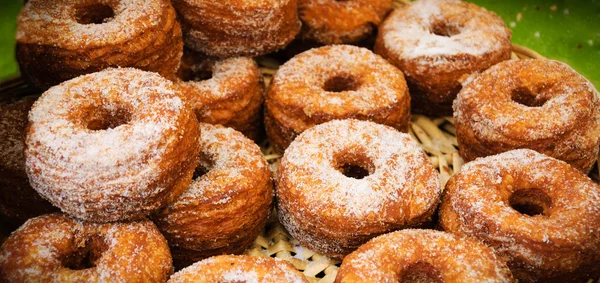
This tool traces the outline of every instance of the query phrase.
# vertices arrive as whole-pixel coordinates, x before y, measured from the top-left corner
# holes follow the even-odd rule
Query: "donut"
[[[440,210],[440,223],[444,230],[458,235],[475,237],[493,248],[499,255],[508,259],[508,265],[518,282],[585,282],[590,278],[598,278],[600,274],[600,187],[581,172],[564,162],[528,149],[519,149],[479,159],[466,164],[447,184]]]
[[[314,41],[325,45],[346,43],[347,44],[357,43],[374,33],[387,14],[393,7],[392,0],[351,0],[347,1],[331,0],[298,0],[298,13],[303,25],[301,30],[300,37],[306,40]]]
[[[332,121],[315,126],[300,134],[285,152],[277,173],[276,192],[279,219],[291,236],[303,246],[331,257],[342,257],[372,238],[381,234],[395,230],[423,225],[429,222],[440,200],[441,190],[438,174],[424,152],[407,134],[401,133],[389,127],[371,122],[350,119]]]
[[[9,237],[0,249],[0,281],[5,282],[165,282],[172,272],[171,257],[167,242],[152,222],[145,220],[136,222],[99,224],[82,222],[68,217],[64,214],[55,213],[32,218]]]
[[[452,115],[452,102],[461,88],[460,80],[463,76],[482,71],[500,62],[511,58],[511,33],[499,16],[474,4],[455,0],[419,0],[396,10],[381,24],[374,50],[405,73],[413,101],[412,106],[413,111],[433,115]]]
[[[504,261],[496,255],[492,249],[473,239],[467,238],[461,238],[451,234],[439,231],[418,229],[407,229],[382,235],[371,240],[346,257],[342,263],[335,281],[336,283],[355,282],[467,282],[504,282],[509,283],[514,282],[510,271]]]
[[[259,141],[264,138],[263,113],[262,107],[264,100],[264,84],[262,75],[255,61],[248,57],[239,57],[220,60],[220,59],[206,56],[185,48],[183,60],[178,74],[180,79],[177,84],[183,94],[193,107],[199,121],[212,124],[221,124],[225,126],[234,128],[255,141]]]
[[[24,147],[25,131],[27,123],[27,115],[36,98],[29,97],[10,104],[0,105],[0,216],[6,223],[10,230],[21,226],[27,219],[59,210],[46,201],[30,186],[25,167]]]
[[[180,96],[179,92],[172,83],[157,74],[129,68],[110,69],[76,78],[51,88],[43,94],[30,111],[25,144],[26,171],[33,188],[65,213],[85,221],[102,222],[138,219],[165,205],[180,195],[189,186],[197,162],[199,129],[197,120],[191,109]]]
[[[118,1],[96,0],[31,0],[26,3],[18,17],[16,40],[16,56],[23,76],[41,89],[46,89],[59,83],[81,75],[96,72],[109,67],[133,67],[148,71],[156,72],[167,78],[174,78],[179,65],[183,47],[181,28],[176,18],[176,13],[168,0],[126,0]]]
[[[564,63],[542,59],[528,59],[503,62],[472,78],[460,92],[454,104],[454,116],[460,155],[467,161],[519,148],[528,148],[564,161],[584,172],[589,172],[598,157],[600,141],[600,96],[591,83]]]
[[[221,254],[240,254],[253,242],[263,229],[272,209],[273,191],[270,169],[258,146],[235,130],[221,126],[201,123],[200,151],[194,181],[181,196],[153,215],[152,218],[167,239],[172,250],[175,267],[181,268],[208,257]]]
[[[277,50],[285,46],[292,41],[299,31],[301,26],[297,13],[297,0],[267,0],[251,1],[227,0],[223,1],[203,0],[172,0],[173,5],[179,13],[184,35],[185,45],[193,50],[218,57],[255,56],[266,54]]]
[[[296,56],[279,68],[275,74],[266,94],[265,109],[265,123],[267,135],[276,152],[283,152],[296,136],[312,126],[332,120],[352,118],[362,120],[367,120],[390,126],[402,131],[406,131],[410,120],[410,98],[403,74],[393,66],[367,49],[346,45],[332,45],[309,50]]]
[[[244,255],[223,255],[209,258],[198,262],[172,275],[167,283],[201,283],[224,282],[250,282],[273,283],[287,282],[288,283],[308,283],[308,280],[288,262],[276,258],[264,257],[255,257]]]

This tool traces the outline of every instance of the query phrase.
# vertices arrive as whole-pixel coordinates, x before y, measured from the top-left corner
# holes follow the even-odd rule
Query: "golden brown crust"
[[[100,72],[79,77],[49,89],[34,105],[30,113],[25,146],[27,172],[33,188],[63,211],[75,217],[89,221],[102,222],[141,218],[178,197],[191,181],[196,163],[199,131],[197,119],[174,85],[157,74],[133,69],[108,69]]]
[[[6,282],[165,282],[172,272],[171,257],[167,243],[154,224],[147,220],[136,222],[108,224],[95,224],[80,222],[61,214],[50,214],[30,219],[6,240],[0,251],[0,281]]]
[[[199,260],[215,255],[235,253],[242,253],[254,240],[263,229],[272,208],[273,192],[270,169],[258,146],[238,132],[219,125],[210,125],[201,123],[200,152],[196,172],[207,172],[197,177],[181,196],[153,215],[154,221],[167,238],[172,249],[175,266],[181,269]]]
[[[295,239],[305,247],[333,257],[343,257],[371,238],[387,232],[403,228],[419,226],[429,221],[440,200],[441,189],[438,174],[425,154],[410,137],[389,127],[370,122],[355,120],[336,120],[315,126],[302,133],[285,152],[278,170],[276,186],[278,215],[281,222]],[[361,168],[367,174],[360,179],[351,176]]]
[[[185,45],[192,49],[212,56],[223,57],[248,56],[258,56],[278,50],[291,42],[299,31],[301,24],[298,18],[296,0],[227,0],[223,1],[203,0],[174,0],[173,4],[180,16],[184,34]]]
[[[181,28],[176,18],[176,12],[167,0],[154,1],[150,0],[107,1],[87,0],[74,2],[67,0],[34,0],[27,3],[19,15],[18,22],[16,54],[22,74],[39,88],[46,89],[59,83],[81,75],[95,72],[111,67],[133,67],[144,70],[156,72],[170,79],[174,79],[179,65],[183,47]],[[100,19],[107,17],[105,22],[85,24],[87,21]],[[40,18],[39,14],[47,15]]]
[[[263,77],[254,59],[244,57],[232,58],[221,60],[185,49],[184,56],[178,73],[179,79],[177,85],[193,107],[197,117],[200,122],[225,125],[241,132],[251,139],[258,142],[264,138],[263,116],[264,86]]]
[[[393,66],[367,49],[346,45],[335,45],[313,49],[303,53],[286,62],[275,74],[267,92],[265,104],[265,124],[268,138],[276,151],[283,152],[294,138],[305,130],[315,125],[336,119],[346,119],[350,118],[372,121],[390,126],[406,132],[410,118],[410,98],[403,74]]]
[[[469,236],[477,238],[495,249],[498,254],[508,259],[508,264],[518,282],[584,282],[588,279],[600,277],[600,187],[578,170],[561,161],[527,149],[511,151],[477,160],[466,164],[459,173],[453,176],[447,184],[440,210],[441,225],[444,230],[463,236]]]
[[[518,148],[529,148],[564,161],[586,173],[591,169],[597,159],[600,142],[600,96],[591,83],[564,63],[542,59],[528,59],[503,62],[493,67],[471,80],[459,94],[454,104],[457,136],[461,155],[466,161]]]
[[[344,259],[336,278],[336,283],[362,282],[366,283],[389,282],[468,282],[472,283],[487,282],[515,282],[510,271],[503,260],[494,254],[494,250],[471,238],[460,238],[451,234],[432,230],[406,229],[377,237],[363,245]],[[409,278],[429,279],[425,281],[413,281]]]
[[[25,135],[25,130],[27,123],[27,115],[36,98],[30,97],[11,104],[0,105],[0,216],[9,225],[11,230],[16,228],[24,223],[27,219],[47,213],[58,211],[59,210],[44,199],[30,186],[25,169],[24,145]]]
[[[308,283],[307,279],[289,263],[283,260],[266,257],[261,257],[224,255],[209,258],[199,262],[172,275],[168,282],[171,283],[202,283],[225,282],[247,282],[278,283],[282,282],[291,283]]]
[[[357,43],[369,36],[376,31],[377,26],[381,23],[387,14],[392,8],[392,0],[349,0],[345,1],[327,0],[298,0],[298,13],[303,24],[300,36],[304,39],[314,41],[325,45],[346,43],[347,44]]]
[[[375,47],[375,51],[403,71],[406,77],[413,101],[412,110],[430,115],[448,115],[452,113],[452,103],[461,87],[459,79],[465,75],[482,71],[499,62],[510,59],[511,51],[510,37],[511,33],[499,16],[471,3],[454,0],[421,0],[395,10],[381,25]]]

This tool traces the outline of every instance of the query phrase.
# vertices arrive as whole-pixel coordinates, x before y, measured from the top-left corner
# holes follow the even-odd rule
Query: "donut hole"
[[[63,266],[72,270],[80,270],[92,268],[96,267],[99,259],[101,258],[103,254],[108,248],[108,246],[104,238],[100,236],[93,236],[77,244],[73,251],[62,258],[62,262]]]
[[[212,68],[200,68],[202,69],[194,70],[190,69],[184,70],[180,72],[180,79],[184,81],[185,82],[196,82],[208,80],[212,78],[214,73]]]
[[[199,158],[198,166],[195,169],[193,175],[193,180],[196,180],[202,177],[212,170],[215,166],[215,162],[214,158],[213,158],[204,152],[201,152]]]
[[[544,215],[544,216],[548,215],[551,205],[551,198],[544,192],[542,190],[533,188],[534,189],[521,189],[516,191],[510,196],[509,200],[509,204],[513,209],[522,214],[530,216]]]
[[[88,117],[84,118],[84,121],[87,121],[86,125],[89,130],[96,131],[100,131],[105,130],[112,129],[130,122],[132,117],[131,112],[121,107],[111,109],[103,108],[99,108],[94,111],[88,112]]]
[[[371,160],[362,154],[346,153],[344,154],[338,154],[335,159],[335,168],[345,176],[350,178],[357,179],[362,179],[370,175],[374,172],[374,166]]]
[[[435,35],[445,37],[451,37],[453,36],[461,33],[461,27],[458,25],[443,21],[438,21],[434,22],[430,29],[430,32]]]
[[[434,282],[439,283],[443,282],[443,278],[441,273],[435,267],[430,264],[426,262],[419,262],[411,264],[407,267],[401,276],[401,280],[398,282],[417,283]]]
[[[75,14],[75,18],[77,22],[84,25],[95,24],[102,24],[108,22],[112,20],[114,16],[114,10],[109,6],[105,4],[94,4],[77,8]]]
[[[340,75],[334,76],[325,81],[323,88],[325,91],[332,92],[356,91],[360,87],[361,83],[359,79],[354,76],[347,74]]]
[[[515,102],[519,104],[524,105],[528,107],[540,107],[544,105],[548,100],[548,99],[542,96],[537,95],[525,88],[517,88],[512,91],[511,95],[511,99]]]

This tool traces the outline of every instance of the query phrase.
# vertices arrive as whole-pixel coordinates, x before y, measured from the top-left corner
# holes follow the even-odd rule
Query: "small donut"
[[[295,137],[312,126],[336,119],[346,119],[351,118],[371,121],[390,126],[402,131],[406,131],[410,120],[410,98],[403,74],[393,66],[367,49],[346,45],[335,45],[312,49],[296,56],[279,68],[275,74],[267,92],[265,104],[265,123],[267,135],[276,152],[283,152]]]
[[[139,222],[98,224],[81,222],[58,213],[32,218],[10,236],[0,249],[0,281],[5,282],[165,282],[173,270],[170,253],[166,240],[151,221],[145,220]]]
[[[221,126],[201,123],[200,154],[197,160],[196,177],[190,186],[181,196],[161,210],[153,215],[153,220],[166,237],[172,249],[175,267],[181,268],[208,257],[221,254],[241,253],[253,242],[263,229],[272,209],[273,191],[270,169],[258,146],[235,130]]]
[[[308,281],[294,266],[287,262],[276,258],[264,257],[255,257],[244,255],[223,255],[209,258],[198,262],[172,275],[167,283],[201,283],[224,282],[247,282],[278,283],[282,282],[291,283],[308,283]]]
[[[27,219],[48,213],[57,211],[59,210],[40,196],[30,185],[25,169],[24,144],[28,113],[37,98],[29,97],[10,104],[0,105],[0,217],[7,223],[11,230],[22,225]]]
[[[276,189],[279,219],[292,236],[304,246],[332,257],[343,257],[370,239],[381,234],[402,228],[418,226],[429,222],[440,200],[441,190],[438,174],[424,152],[408,135],[397,131],[390,127],[369,122],[349,119],[331,121],[311,128],[299,135],[286,151],[282,159],[277,176]]]
[[[173,5],[179,13],[184,35],[184,42],[187,47],[199,52],[218,57],[255,56],[266,54],[277,50],[285,46],[294,39],[300,30],[301,24],[297,16],[297,0],[268,0],[252,1],[226,0],[222,1],[206,0],[173,0]]]
[[[474,283],[483,282],[514,282],[512,275],[505,262],[493,253],[492,249],[473,239],[467,238],[460,238],[449,233],[432,230],[406,229],[377,237],[371,240],[346,257],[342,263],[335,281],[336,283],[357,282],[371,283],[390,282],[470,282]]]
[[[348,0],[344,1],[334,0],[298,0],[298,12],[303,25],[300,36],[304,39],[314,41],[325,45],[346,43],[347,44],[357,43],[374,33],[387,14],[393,7],[393,0]]]
[[[124,0],[120,1],[90,0],[73,1],[69,0],[31,0],[25,4],[18,17],[16,56],[20,66],[21,73],[39,88],[46,89],[59,83],[81,75],[96,72],[109,67],[133,67],[148,71],[156,72],[170,79],[174,78],[179,65],[183,47],[181,28],[176,18],[176,13],[168,0]]]
[[[447,185],[440,210],[440,222],[444,230],[458,235],[475,237],[495,249],[498,254],[508,259],[508,264],[518,282],[585,282],[590,278],[598,278],[600,274],[600,187],[582,173],[564,162],[527,149],[519,149],[476,160],[467,164],[451,178]]]
[[[26,170],[33,188],[65,213],[86,221],[103,222],[142,218],[176,198],[189,186],[197,162],[199,129],[197,120],[191,109],[182,99],[179,92],[172,83],[157,74],[128,68],[106,70],[67,81],[46,91],[34,105],[29,114],[29,122],[25,143]]]
[[[564,63],[548,60],[527,59],[506,61],[495,66],[477,76],[462,89],[454,103],[454,116],[460,155],[467,161],[519,148],[529,148],[564,161],[584,172],[589,172],[598,157],[600,141],[600,96],[591,83]]]
[[[231,127],[255,141],[259,141],[264,138],[263,113],[262,107],[264,100],[264,84],[262,75],[255,61],[248,57],[239,57],[220,60],[216,58],[206,56],[185,48],[183,60],[178,74],[180,79],[177,85],[194,109],[199,122],[214,124],[221,124],[227,127]]]
[[[420,0],[395,10],[380,27],[374,51],[388,60],[405,73],[413,101],[412,105],[413,111],[434,115],[452,115],[452,102],[461,88],[459,81],[463,76],[482,71],[499,62],[510,59],[511,55],[511,33],[499,16],[474,4],[455,0]]]

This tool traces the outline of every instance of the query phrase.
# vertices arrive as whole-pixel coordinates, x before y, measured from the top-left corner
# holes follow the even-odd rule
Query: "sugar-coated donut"
[[[25,169],[24,144],[28,113],[37,98],[29,97],[13,103],[9,104],[0,105],[0,217],[4,220],[11,230],[16,228],[23,224],[27,219],[59,210],[40,196],[30,185]]]
[[[323,44],[356,43],[372,34],[376,31],[377,27],[384,19],[387,14],[393,7],[392,0],[348,0],[344,1],[334,0],[298,0],[298,13],[303,24],[300,37]]]
[[[402,131],[406,131],[410,120],[410,98],[403,74],[393,66],[367,49],[346,45],[336,45],[317,48],[300,54],[284,64],[275,74],[267,92],[265,104],[265,124],[268,137],[276,151],[283,152],[294,138],[305,130],[315,125],[336,119],[345,119],[350,118],[372,121],[390,126]]]
[[[46,91],[34,105],[30,113],[25,145],[26,168],[32,187],[64,212],[74,217],[89,221],[102,222],[141,218],[176,198],[190,184],[197,161],[199,129],[197,120],[192,110],[182,99],[179,92],[172,83],[157,74],[133,69],[126,68],[106,70],[67,81]]]
[[[255,257],[244,255],[223,255],[209,258],[198,262],[172,275],[167,283],[201,283],[224,282],[247,282],[278,283],[282,282],[291,283],[308,283],[307,279],[292,265],[286,261],[275,258],[265,257]]]
[[[172,250],[175,267],[181,268],[208,257],[221,254],[242,253],[255,239],[263,229],[272,209],[273,191],[270,169],[258,146],[235,130],[218,125],[210,125],[201,123],[200,153],[196,171],[198,176],[180,197],[153,215],[153,219],[168,240]]]
[[[424,152],[407,134],[401,133],[389,127],[370,122],[349,119],[332,121],[315,126],[302,133],[286,150],[277,173],[276,192],[279,219],[293,237],[306,247],[333,257],[342,257],[375,236],[398,229],[422,225],[430,220],[440,200],[441,190],[438,174]]]
[[[17,40],[16,53],[22,74],[38,87],[44,89],[81,75],[96,72],[109,67],[133,67],[148,71],[157,72],[168,78],[174,78],[179,65],[183,47],[181,28],[176,18],[176,13],[168,0],[122,0],[118,1],[98,0],[31,0],[25,4],[18,17]]]
[[[217,57],[256,56],[276,51],[291,42],[298,33],[301,25],[297,13],[297,0],[225,0],[221,1],[207,0],[173,0],[173,5],[179,14],[184,34],[185,45],[193,50]]]
[[[404,72],[410,89],[413,110],[431,115],[448,115],[452,113],[452,102],[461,88],[459,81],[465,75],[482,71],[501,61],[511,59],[511,33],[499,16],[474,4],[455,0],[420,0],[395,10],[380,27],[374,51],[381,55]]]
[[[177,84],[183,94],[193,107],[199,121],[212,124],[221,124],[227,127],[231,127],[241,132],[252,140],[259,141],[264,138],[264,134],[262,106],[264,101],[264,84],[262,75],[256,63],[252,58],[246,57],[231,58],[221,60],[186,49],[179,72],[180,80]]]
[[[600,96],[591,83],[564,63],[550,60],[527,59],[503,62],[472,78],[461,91],[454,103],[454,115],[460,154],[466,161],[518,148],[529,148],[564,161],[586,173],[591,169],[597,159],[600,142]]]
[[[467,238],[460,238],[448,233],[432,230],[407,229],[376,237],[360,247],[345,258],[338,272],[335,283],[363,282],[368,283],[401,282],[461,282],[468,283],[491,282],[502,282],[509,283],[514,282],[512,275],[505,262],[495,254],[492,249],[473,239]]]
[[[463,236],[471,236],[477,238],[495,249],[498,254],[508,259],[508,264],[518,282],[585,282],[588,278],[597,279],[600,275],[600,187],[581,172],[564,162],[527,149],[520,149],[476,160],[467,164],[448,181],[440,211],[441,226],[444,230]]]
[[[145,220],[139,222],[98,224],[81,222],[58,213],[40,216],[29,220],[8,238],[0,250],[0,281],[5,282],[158,282],[165,282],[173,271],[170,252],[166,241],[152,222]]]

